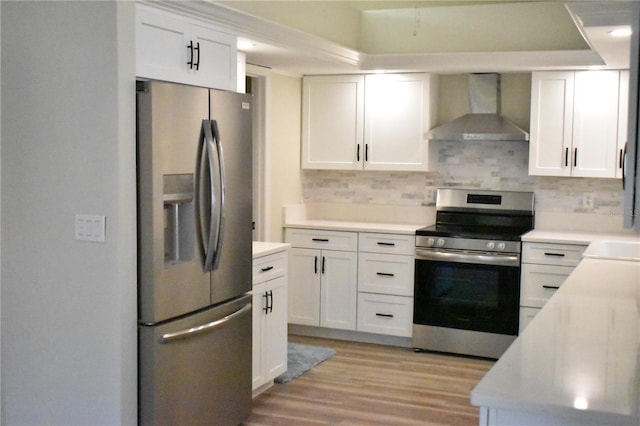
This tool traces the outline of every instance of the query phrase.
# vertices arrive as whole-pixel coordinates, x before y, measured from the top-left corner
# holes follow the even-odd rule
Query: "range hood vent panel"
[[[504,118],[500,114],[500,76],[496,74],[470,74],[469,79],[469,101],[470,113],[430,130],[428,138],[432,140],[465,141],[529,141],[528,133],[509,120]]]

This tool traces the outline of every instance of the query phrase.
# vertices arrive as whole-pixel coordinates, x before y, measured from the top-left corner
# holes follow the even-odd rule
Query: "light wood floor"
[[[330,347],[336,350],[337,355],[287,384],[276,384],[254,399],[253,413],[245,425],[472,425],[478,425],[479,408],[469,405],[470,391],[491,367],[494,362],[487,360],[430,353],[415,353],[412,349],[289,335],[291,342]]]

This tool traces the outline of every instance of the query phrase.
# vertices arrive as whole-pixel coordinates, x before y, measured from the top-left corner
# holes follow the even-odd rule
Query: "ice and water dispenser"
[[[194,178],[194,174],[172,174],[163,176],[164,229],[164,243],[165,264],[171,264],[192,261],[194,257],[195,241],[195,233]]]

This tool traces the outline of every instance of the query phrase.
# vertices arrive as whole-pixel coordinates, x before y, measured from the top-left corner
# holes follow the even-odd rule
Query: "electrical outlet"
[[[430,190],[426,190],[424,199],[423,204],[424,205],[434,205],[436,202],[436,190],[432,189],[428,189]]]
[[[582,203],[582,207],[586,209],[593,209],[594,207],[594,199],[593,194],[589,193],[584,193],[583,196]]]

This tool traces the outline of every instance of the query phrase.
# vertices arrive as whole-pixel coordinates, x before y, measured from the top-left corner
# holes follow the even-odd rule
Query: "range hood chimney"
[[[431,129],[428,135],[428,139],[433,140],[464,141],[478,140],[495,141],[529,141],[529,134],[512,122],[500,116],[500,75],[493,73],[488,74],[469,74],[469,101],[470,113]]]

